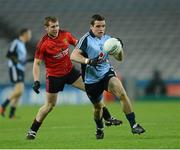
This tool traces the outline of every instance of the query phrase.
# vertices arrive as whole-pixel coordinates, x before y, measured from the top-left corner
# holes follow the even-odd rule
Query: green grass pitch
[[[180,102],[137,102],[133,104],[136,114],[136,118],[139,123],[146,129],[146,133],[142,135],[133,135],[131,134],[129,125],[123,113],[119,103],[112,103],[107,105],[109,109],[114,116],[123,120],[123,125],[115,127],[105,127],[105,138],[102,140],[95,140],[95,125],[93,121],[92,110],[92,105],[67,105],[57,106],[49,115],[46,119],[38,132],[37,137],[34,141],[29,141],[25,138],[27,131],[30,126],[39,107],[37,106],[20,106],[17,111],[17,116],[21,117],[14,120],[9,120],[8,118],[4,118],[0,117],[0,148],[36,148],[44,148],[48,149],[53,148],[74,148],[78,149],[83,148],[102,148],[100,149],[109,148],[113,149],[118,148],[176,148],[180,148]]]

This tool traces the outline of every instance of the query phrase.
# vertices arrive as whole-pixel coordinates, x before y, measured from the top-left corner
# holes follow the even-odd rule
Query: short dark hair
[[[49,22],[53,22],[54,23],[58,21],[57,17],[53,16],[47,16],[46,18],[45,16],[44,22],[44,26],[48,26],[47,27],[49,26]]]
[[[91,17],[91,21],[90,24],[93,25],[94,25],[95,21],[104,21],[105,19],[106,18],[98,14],[96,14]]]
[[[19,35],[19,36],[23,36],[22,35],[30,30],[29,28],[22,28],[21,30],[20,28]]]

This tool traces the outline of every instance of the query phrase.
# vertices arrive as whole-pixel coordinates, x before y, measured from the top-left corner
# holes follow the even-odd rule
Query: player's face
[[[49,22],[49,26],[47,28],[46,26],[46,30],[48,34],[48,35],[54,38],[58,36],[59,30],[59,22],[58,21],[56,22]]]
[[[29,30],[24,34],[26,42],[29,42],[31,40],[32,36],[32,34],[30,30]]]
[[[105,20],[103,21],[95,21],[93,26],[92,24],[91,27],[90,27],[95,36],[100,38],[101,37],[104,35],[105,31],[105,27],[106,23],[105,25]]]

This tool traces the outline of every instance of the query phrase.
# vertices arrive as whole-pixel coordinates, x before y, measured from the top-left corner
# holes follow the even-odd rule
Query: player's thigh
[[[85,86],[81,75],[72,85],[72,86],[80,89],[81,90],[85,91]]]
[[[111,77],[113,78],[110,78],[108,85],[108,91],[117,96],[119,96],[124,93],[125,93],[125,90],[120,80],[116,77]]]
[[[85,87],[86,93],[88,97],[92,103],[93,105],[101,102],[103,95],[104,88],[102,83],[100,82],[92,84],[85,84]]]
[[[56,106],[55,105],[57,101],[57,99],[58,93],[50,93],[46,92],[46,104],[51,104],[52,106]]]

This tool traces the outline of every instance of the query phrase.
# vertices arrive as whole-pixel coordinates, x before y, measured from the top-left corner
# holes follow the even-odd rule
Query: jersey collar
[[[92,30],[90,30],[89,33],[92,37],[98,39],[102,39],[104,35],[100,38],[96,37],[94,33],[93,34]]]
[[[95,38],[96,37],[92,31],[91,29],[89,32],[92,37]]]

